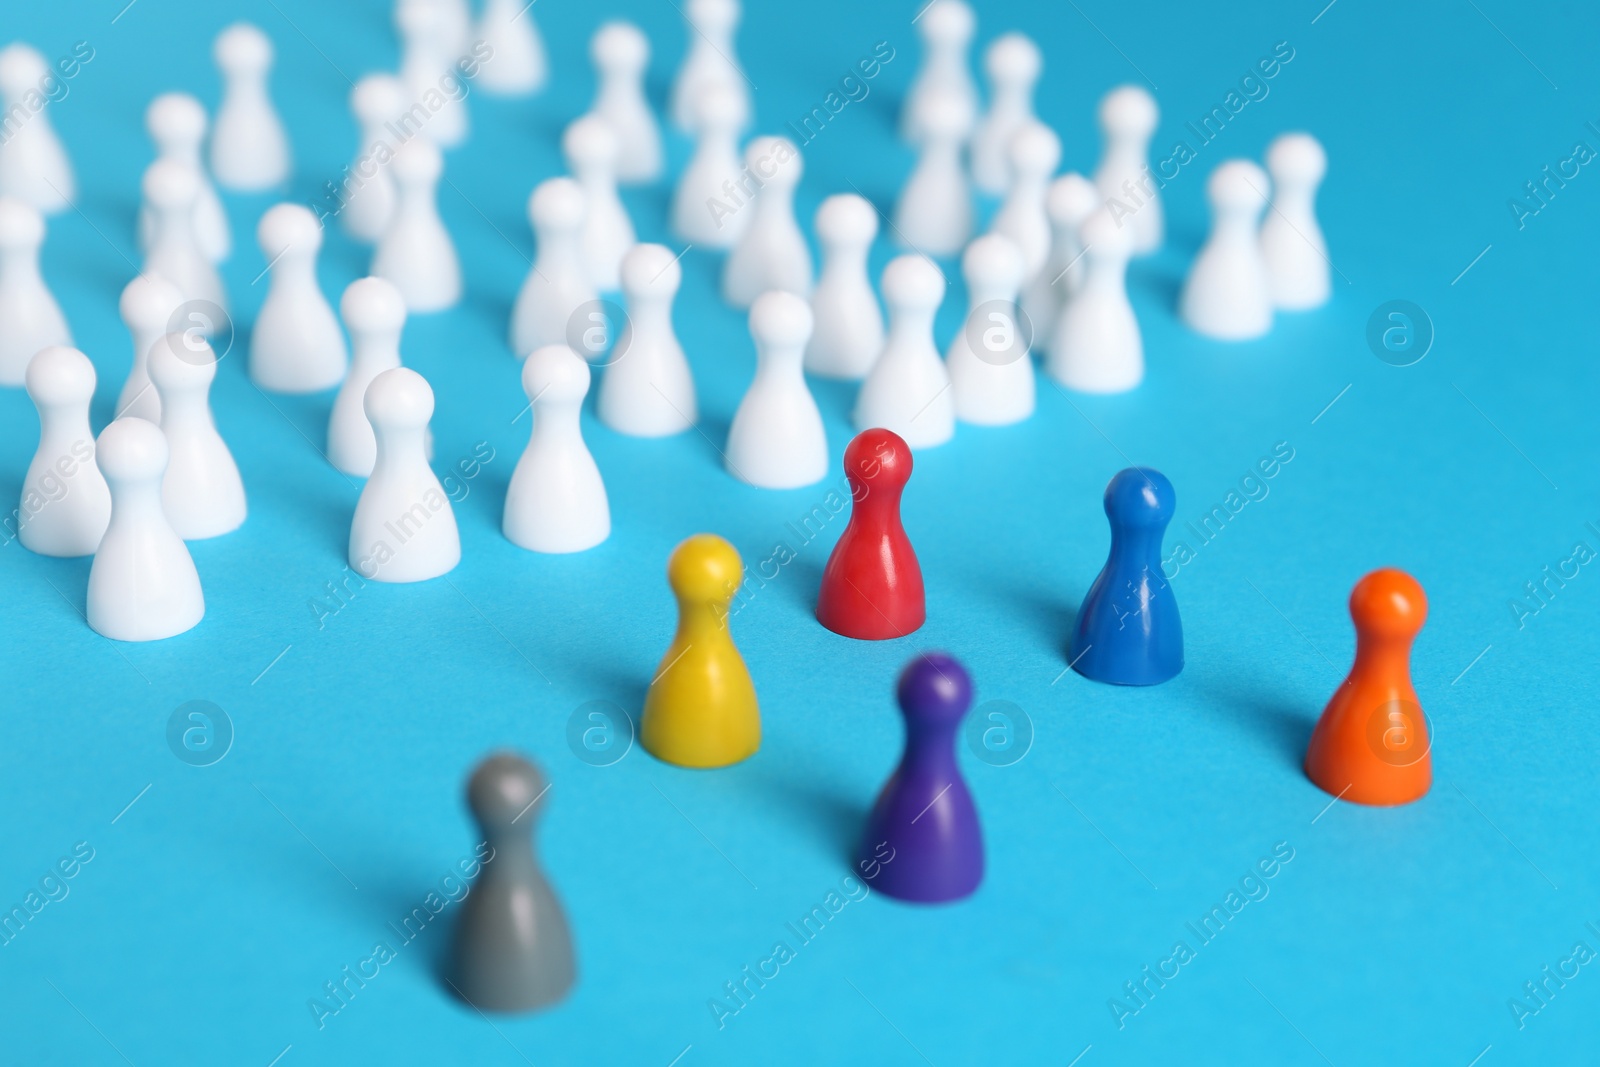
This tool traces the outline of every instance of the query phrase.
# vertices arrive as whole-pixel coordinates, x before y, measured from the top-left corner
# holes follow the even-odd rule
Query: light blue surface
[[[446,582],[363,589],[320,625],[310,602],[340,577],[357,488],[319,457],[331,397],[263,397],[245,379],[242,344],[222,363],[213,404],[250,491],[251,518],[238,534],[194,546],[209,613],[191,634],[155,645],[113,645],[81,620],[89,564],[0,548],[6,681],[0,901],[16,903],[79,841],[95,856],[0,954],[6,1063],[555,1064],[1076,1063],[1577,1063],[1593,1056],[1600,978],[1585,967],[1519,1030],[1507,1001],[1600,932],[1600,862],[1593,845],[1597,578],[1583,568],[1520,628],[1508,602],[1581,541],[1600,549],[1592,302],[1600,178],[1584,167],[1519,229],[1506,201],[1582,141],[1599,148],[1594,16],[1578,4],[1367,4],[981,3],[979,45],[1013,27],[1035,35],[1047,56],[1039,109],[1063,135],[1067,167],[1093,167],[1098,95],[1128,80],[1159,85],[1162,149],[1284,40],[1295,56],[1166,189],[1170,241],[1130,276],[1150,361],[1146,385],[1123,398],[1068,397],[1042,379],[1038,416],[1011,430],[960,428],[953,443],[918,456],[904,515],[928,580],[929,624],[912,638],[876,646],[836,638],[809,617],[819,575],[843,518],[802,547],[790,531],[826,491],[758,492],[725,475],[717,449],[754,364],[742,318],[715,299],[717,257],[689,251],[676,319],[703,400],[702,434],[639,442],[584,422],[615,509],[612,539],[575,559],[531,556],[499,536],[499,507],[528,426],[503,328],[531,252],[524,200],[559,165],[555,137],[593,93],[585,42],[602,16],[626,14],[652,35],[651,93],[658,106],[685,44],[674,3],[545,1],[533,9],[551,47],[557,85],[532,103],[472,99],[473,139],[449,157],[441,210],[463,253],[470,294],[461,309],[408,327],[404,356],[437,390],[436,468],[443,473],[485,441],[494,454],[457,506],[465,557]],[[397,62],[385,2],[11,4],[3,24],[53,58],[86,39],[96,54],[50,113],[83,178],[82,211],[52,221],[43,268],[101,376],[93,419],[103,425],[129,361],[116,295],[135,271],[134,217],[148,99],[171,88],[218,100],[208,42],[231,17],[256,20],[278,43],[274,90],[296,147],[295,199],[306,199],[352,157],[347,80]],[[572,1000],[544,1016],[485,1023],[435,979],[450,909],[318,1029],[307,1001],[364,959],[477,845],[459,791],[477,757],[509,743],[538,759],[552,783],[539,846],[574,923],[582,975]],[[929,647],[961,656],[985,700],[1008,699],[1032,717],[1032,751],[1003,769],[961,754],[987,833],[989,875],[974,898],[951,908],[906,907],[876,895],[849,904],[803,947],[784,928],[840,889],[854,835],[901,742],[891,686],[904,660]],[[565,743],[568,715],[591,699],[636,708],[674,623],[662,568],[673,544],[701,529],[728,536],[753,569],[784,539],[799,553],[732,621],[761,695],[766,737],[755,759],[712,774],[676,770],[637,750],[607,769],[578,761]],[[1203,178],[1218,163],[1298,127],[1317,133],[1332,161],[1320,208],[1338,274],[1326,310],[1281,318],[1264,341],[1229,346],[1196,338],[1174,320],[1177,288],[1206,228]],[[887,208],[912,161],[893,135],[897,104],[918,60],[913,5],[751,3],[739,38],[765,132],[809,110],[880,40],[897,56],[807,149],[799,212],[852,185]],[[1174,579],[1187,637],[1185,673],[1154,690],[1098,686],[1062,670],[1073,611],[1106,557],[1102,487],[1119,467],[1148,463],[1178,488],[1177,538],[1283,441],[1294,458]],[[1298,769],[1313,720],[1347,668],[1354,642],[1344,602],[1355,579],[1381,564],[1410,569],[1432,600],[1414,658],[1415,685],[1435,728],[1433,793],[1400,811],[1329,804]],[[1388,367],[1364,343],[1372,309],[1400,297],[1426,308],[1438,337],[1421,364]],[[186,767],[167,749],[167,719],[190,699],[225,708],[237,737],[216,766]],[[225,274],[245,327],[263,296],[253,224],[272,197],[228,199],[239,247]],[[17,390],[0,397],[0,494],[15,496],[36,438],[33,409]],[[1294,855],[1210,945],[1187,930],[1279,844]],[[706,1004],[782,938],[796,954],[721,1031]],[[1182,939],[1196,954],[1120,1031],[1107,1002]],[[330,298],[365,270],[368,253],[333,233],[320,268]],[[836,459],[847,441],[851,387],[816,383]],[[643,237],[664,240],[665,188],[626,194]],[[957,328],[965,293],[955,284],[939,319],[941,343]]]

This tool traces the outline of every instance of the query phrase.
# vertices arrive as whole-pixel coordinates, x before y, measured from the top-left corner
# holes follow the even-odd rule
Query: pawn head
[[[1131,230],[1106,207],[1102,206],[1093,210],[1083,221],[1079,229],[1079,236],[1088,256],[1101,261],[1125,260],[1131,255],[1133,238]]]
[[[43,242],[45,234],[45,224],[42,214],[29,203],[15,198],[5,197],[0,199],[0,248],[21,250],[37,248]]]
[[[668,248],[659,244],[639,243],[631,247],[621,260],[621,283],[625,294],[633,296],[655,293],[669,295],[676,292],[681,283],[682,271],[678,257]]]
[[[160,146],[196,146],[203,140],[208,124],[207,114],[199,100],[189,94],[174,92],[160,95],[153,100],[146,111],[146,127],[152,139]]]
[[[144,198],[158,210],[181,210],[191,207],[198,198],[200,190],[199,177],[187,166],[169,159],[158,159],[145,170],[141,185]]]
[[[40,406],[56,406],[73,404],[86,405],[92,398],[96,383],[96,375],[92,362],[79,350],[64,346],[51,346],[39,350],[30,360],[25,371],[25,384],[28,395]]]
[[[710,35],[731,31],[739,23],[741,12],[739,0],[690,0],[687,10],[687,18],[698,31]]]
[[[970,134],[976,121],[976,114],[973,102],[967,95],[949,87],[934,87],[916,101],[916,125],[924,134],[924,144],[933,141],[963,140]]]
[[[1406,572],[1392,568],[1383,568],[1367,574],[1354,587],[1348,604],[1352,619],[1359,633],[1369,633],[1392,638],[1411,639],[1421,630],[1427,616],[1427,600],[1420,583]]]
[[[614,165],[619,152],[619,145],[617,137],[611,126],[598,115],[589,114],[581,117],[568,125],[562,136],[562,149],[569,169],[579,173],[598,168],[610,168]]]
[[[893,308],[917,312],[926,312],[936,310],[944,298],[946,284],[943,274],[932,261],[921,255],[909,254],[897,257],[886,266],[882,278],[883,297]]]
[[[1327,170],[1326,152],[1319,141],[1308,133],[1288,133],[1276,138],[1269,146],[1265,157],[1267,168],[1275,182],[1281,185],[1287,182],[1314,185],[1322,180]]]
[[[863,431],[851,440],[844,453],[843,462],[846,475],[853,489],[861,486],[867,494],[876,491],[898,491],[904,488],[912,473],[912,451],[902,437],[887,428],[875,427]],[[864,497],[863,492],[858,491],[853,494],[858,503]]]
[[[1046,199],[1046,211],[1052,222],[1059,226],[1072,227],[1080,226],[1101,203],[1101,198],[1093,183],[1078,172],[1070,172],[1057,178],[1050,184]]]
[[[1048,126],[1038,121],[1029,121],[1015,132],[1009,142],[1007,152],[1012,167],[1017,174],[1042,178],[1047,177],[1055,171],[1061,162],[1062,148],[1060,137]]]
[[[962,0],[936,0],[918,19],[923,39],[931,45],[960,46],[969,42],[975,32],[976,18],[972,8]]]
[[[973,702],[973,687],[969,674],[954,657],[941,653],[926,653],[912,660],[901,673],[897,688],[897,698],[903,713],[908,720],[931,724],[954,725],[964,717]]]
[[[1140,86],[1128,85],[1112,90],[1101,101],[1098,114],[1102,130],[1109,137],[1147,138],[1153,134],[1159,117],[1159,111],[1154,97]]]
[[[679,544],[669,559],[667,569],[669,585],[680,600],[717,602],[727,600],[743,579],[743,565],[737,550],[727,541],[715,534],[695,534]]]
[[[650,53],[649,43],[643,32],[634,24],[623,21],[613,21],[602,25],[591,40],[590,55],[595,66],[603,72],[634,73],[643,71],[648,64]]]
[[[576,406],[581,404],[591,385],[591,373],[588,363],[566,344],[557,344],[543,347],[532,352],[523,363],[521,378],[523,390],[532,403]]]
[[[1176,497],[1174,488],[1165,476],[1152,468],[1127,468],[1117,473],[1108,484],[1104,497],[1104,509],[1113,526],[1164,529],[1175,513]]]
[[[407,104],[404,85],[397,77],[384,74],[375,74],[360,78],[351,93],[350,104],[353,114],[363,125],[375,125],[396,119],[405,111]]]
[[[444,163],[441,151],[433,141],[425,137],[414,137],[397,151],[390,165],[397,183],[405,186],[416,187],[430,186],[438,181],[443,173]]]
[[[838,194],[826,198],[819,207],[815,217],[815,226],[819,239],[827,244],[846,245],[870,245],[878,233],[879,223],[876,209],[864,198],[855,194]]]
[[[799,348],[804,346],[812,334],[815,318],[808,301],[792,293],[774,290],[762,294],[753,302],[749,315],[749,331],[758,346],[776,348],[780,347]]]
[[[155,275],[142,274],[135,277],[123,290],[119,302],[119,312],[124,323],[131,332],[148,334],[158,330],[164,330],[184,301],[182,293],[167,280]]]
[[[979,237],[970,242],[962,256],[962,272],[969,291],[992,292],[1000,291],[1016,293],[1021,287],[1026,271],[1022,252],[1014,241],[1003,235],[991,233]]]
[[[582,226],[587,210],[587,198],[580,184],[572,178],[559,177],[546,180],[538,185],[530,196],[528,207],[530,222],[536,231],[576,231]]]
[[[793,189],[800,181],[803,174],[803,161],[797,147],[787,138],[771,136],[753,138],[745,152],[745,168],[757,178],[763,188],[769,185],[782,189]]]
[[[292,203],[282,203],[274,206],[264,213],[257,227],[257,240],[270,265],[290,252],[298,253],[302,258],[320,249],[323,238],[321,225],[313,212],[305,206]]]
[[[224,29],[215,40],[213,54],[216,62],[226,73],[237,74],[260,73],[268,69],[273,62],[274,54],[272,43],[266,34],[254,25],[241,22]]]
[[[29,45],[17,42],[0,50],[0,93],[9,98],[20,96],[31,90],[39,90],[41,81],[49,75],[50,67],[42,54]]]
[[[372,426],[398,429],[421,429],[426,426],[434,411],[434,394],[427,381],[418,373],[408,368],[400,367],[387,370],[377,375],[369,385],[364,395],[363,408]]]
[[[174,390],[183,391],[208,388],[215,378],[217,358],[210,344],[196,335],[174,331],[156,340],[148,354],[148,375],[158,391],[164,393]]]
[[[346,327],[353,333],[374,333],[399,331],[407,318],[407,309],[398,287],[386,279],[377,277],[364,277],[350,284],[341,296],[340,313]]]
[[[543,796],[547,787],[540,772],[530,761],[511,751],[501,751],[488,756],[476,767],[467,784],[467,802],[476,820],[485,832],[509,833],[518,829],[528,831],[537,815],[537,803]]]
[[[95,447],[96,462],[105,478],[112,482],[131,482],[160,480],[169,462],[169,449],[165,436],[156,424],[140,418],[128,416],[112,421],[99,435]]]
[[[1219,212],[1257,212],[1265,208],[1270,182],[1268,175],[1259,166],[1247,160],[1230,160],[1219,165],[1208,179],[1206,191],[1213,210]]]
[[[744,96],[720,81],[705,82],[696,92],[691,109],[695,132],[699,134],[720,130],[735,131],[744,127],[748,120],[748,106]]]
[[[1026,35],[1016,32],[1009,32],[995,39],[984,52],[984,70],[992,83],[1030,84],[1036,81],[1042,72],[1042,54],[1037,44]]]

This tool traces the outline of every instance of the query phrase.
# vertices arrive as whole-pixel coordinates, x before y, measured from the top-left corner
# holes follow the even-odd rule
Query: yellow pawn
[[[681,766],[703,768],[727,766],[743,760],[758,751],[761,731],[759,709],[753,682],[726,624],[729,603],[742,578],[742,560],[731,544],[714,534],[697,534],[680,543],[668,561],[668,580],[679,605],[679,625],[646,696],[640,728],[641,744],[658,759]]]

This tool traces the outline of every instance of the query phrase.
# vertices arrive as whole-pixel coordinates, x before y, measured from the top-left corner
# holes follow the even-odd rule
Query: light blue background
[[[1581,940],[1600,948],[1593,696],[1599,580],[1586,569],[1520,630],[1507,603],[1542,569],[1596,538],[1594,244],[1600,177],[1583,170],[1519,231],[1506,201],[1580,140],[1600,148],[1594,16],[1579,4],[1454,3],[979,4],[979,42],[1021,28],[1045,49],[1039,111],[1063,135],[1066,167],[1094,166],[1097,97],[1124,81],[1157,85],[1164,149],[1282,40],[1296,57],[1166,191],[1170,240],[1129,278],[1149,354],[1147,383],[1121,398],[1068,397],[1042,378],[1039,414],[1014,429],[971,429],[918,458],[904,517],[928,578],[929,624],[912,639],[851,643],[815,625],[810,608],[838,520],[738,614],[733,625],[762,697],[765,744],[750,762],[711,774],[672,769],[636,749],[612,768],[585,766],[566,747],[567,717],[590,699],[636,708],[674,625],[664,559],[686,534],[716,530],[756,564],[825,491],[759,492],[728,477],[717,451],[754,364],[743,320],[715,297],[718,257],[691,250],[675,318],[703,401],[702,433],[639,442],[584,421],[615,510],[612,539],[575,559],[526,554],[500,537],[499,508],[528,426],[504,324],[533,250],[523,208],[532,185],[560,170],[555,139],[593,94],[585,42],[603,16],[627,15],[654,41],[649,90],[659,106],[686,42],[674,3],[542,1],[533,9],[553,54],[555,84],[533,102],[472,98],[473,138],[450,155],[440,205],[464,259],[470,296],[457,311],[408,326],[404,358],[434,383],[439,471],[486,443],[496,452],[457,509],[465,558],[445,582],[365,589],[320,628],[308,602],[339,576],[357,487],[319,457],[331,397],[264,397],[244,376],[244,338],[222,365],[213,405],[251,493],[242,531],[192,548],[209,602],[201,627],[166,643],[117,646],[81,619],[89,565],[0,548],[6,681],[0,901],[14,904],[79,840],[96,856],[0,956],[9,1063],[640,1063],[1081,1063],[1572,1063],[1593,1054],[1600,981],[1587,967],[1519,1032],[1506,1002]],[[106,421],[130,358],[115,300],[137,264],[134,225],[148,99],[173,88],[218,101],[209,41],[234,16],[256,20],[279,46],[273,88],[295,145],[297,200],[338,174],[356,146],[346,81],[397,62],[387,3],[182,2],[95,3],[12,5],[5,28],[54,58],[86,39],[97,52],[50,114],[81,174],[83,211],[52,220],[43,269],[100,375],[94,426]],[[1025,708],[1038,735],[1026,759],[1001,769],[961,755],[986,827],[989,875],[972,900],[932,910],[873,897],[849,906],[720,1032],[706,1003],[841,881],[861,818],[900,749],[891,684],[904,661],[923,648],[946,648],[969,664],[981,695]],[[435,979],[450,911],[318,1031],[306,1001],[370,951],[477,843],[459,794],[470,765],[501,744],[536,757],[552,781],[539,847],[576,928],[581,983],[556,1011],[486,1024]],[[1334,302],[1246,345],[1207,342],[1175,322],[1176,290],[1205,232],[1204,175],[1299,127],[1318,134],[1331,160],[1319,207],[1336,268]],[[1070,620],[1107,551],[1100,490],[1130,462],[1159,467],[1177,487],[1180,525],[1214,506],[1280,441],[1295,459],[1175,580],[1188,636],[1186,672],[1154,691],[1104,688],[1062,671]],[[806,112],[879,40],[898,50],[879,78],[806,149],[799,213],[853,184],[887,210],[913,159],[892,130],[919,53],[910,4],[749,4],[739,38],[764,132]],[[1414,657],[1415,686],[1435,728],[1433,793],[1399,811],[1333,805],[1298,769],[1312,722],[1348,666],[1353,640],[1344,600],[1357,577],[1382,564],[1416,573],[1432,602]],[[1295,859],[1120,1032],[1106,1004],[1280,842]],[[1420,303],[1438,331],[1429,357],[1404,370],[1379,362],[1363,340],[1369,313],[1395,297]],[[198,698],[225,708],[238,735],[225,760],[202,770],[179,763],[164,740],[172,709]],[[254,222],[274,198],[228,198],[238,248],[225,273],[245,331],[264,293]],[[0,495],[15,497],[37,436],[25,395],[0,395]],[[331,232],[319,271],[331,300],[367,267],[368,252]],[[836,461],[849,436],[850,386],[816,382]],[[665,187],[626,194],[642,237],[664,241]],[[956,278],[938,322],[941,345],[958,328],[965,291]]]

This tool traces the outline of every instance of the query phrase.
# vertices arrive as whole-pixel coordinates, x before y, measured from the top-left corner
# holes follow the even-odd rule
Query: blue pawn
[[[1160,568],[1163,535],[1175,511],[1176,493],[1166,476],[1151,468],[1128,468],[1115,475],[1105,491],[1104,506],[1111,529],[1111,546],[1108,560],[1082,603],[1069,649],[1069,661],[1081,675],[1097,681],[1123,685],[1155,685],[1176,676],[1183,667],[1182,628],[1175,597]]]

